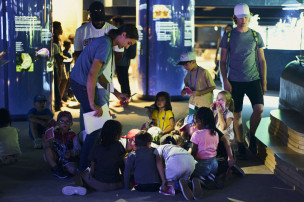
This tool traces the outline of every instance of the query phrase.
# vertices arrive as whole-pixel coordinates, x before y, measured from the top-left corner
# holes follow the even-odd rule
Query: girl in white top
[[[232,143],[234,142],[234,137],[235,137],[233,129],[233,123],[234,115],[233,117],[234,106],[234,102],[232,96],[229,92],[224,90],[224,91],[219,92],[216,99],[217,102],[222,102],[226,103],[224,109],[221,104],[217,103],[215,103],[211,104],[210,108],[213,112],[215,117],[216,125],[216,126],[224,135],[229,142]]]

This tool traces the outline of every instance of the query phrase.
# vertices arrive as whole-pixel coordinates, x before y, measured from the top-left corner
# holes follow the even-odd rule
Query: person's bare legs
[[[68,82],[68,81],[66,78],[64,79],[60,82],[59,89],[61,98],[62,100],[65,90],[66,86]]]
[[[261,104],[257,104],[253,106],[253,112],[250,118],[250,135],[254,135],[259,124],[261,120],[263,112],[264,106]]]
[[[38,124],[36,123],[31,122],[30,125],[31,132],[34,139],[38,138],[39,137],[38,132]]]
[[[237,141],[238,143],[242,143],[244,142],[243,138],[243,134],[242,117],[242,111],[240,112],[235,112],[233,113],[234,117],[233,124],[236,135]]]
[[[242,111],[240,112],[234,112],[234,119],[233,124],[235,132],[238,145],[238,158],[241,159],[247,159],[246,149],[244,145],[243,131],[242,118]]]
[[[253,112],[250,118],[250,132],[249,137],[250,139],[249,148],[252,153],[255,154],[257,153],[257,148],[255,134],[257,128],[261,120],[263,112],[263,108],[264,108],[263,104],[255,104],[253,107]]]
[[[82,176],[83,180],[87,183],[88,186],[93,188],[98,191],[105,192],[111,191],[123,188],[123,182],[111,183],[104,183],[97,180],[88,172]]]
[[[76,173],[77,167],[78,166],[76,162],[69,162],[64,166],[69,173],[73,175],[77,174]]]
[[[49,147],[45,148],[45,157],[48,163],[51,167],[52,168],[56,166],[57,166],[57,164],[55,160],[56,158],[56,156],[53,150]]]

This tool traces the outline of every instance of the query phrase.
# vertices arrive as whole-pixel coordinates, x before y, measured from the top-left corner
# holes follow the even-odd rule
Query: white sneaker
[[[82,195],[86,195],[87,191],[85,187],[77,186],[66,186],[62,188],[62,192],[64,195],[68,195],[68,196],[76,194],[79,195],[84,196]]]

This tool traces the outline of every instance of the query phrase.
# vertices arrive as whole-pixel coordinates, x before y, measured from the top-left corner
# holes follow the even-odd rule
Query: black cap
[[[105,19],[105,12],[104,5],[100,2],[98,1],[96,1],[92,3],[89,8],[91,20],[94,21],[104,21]]]

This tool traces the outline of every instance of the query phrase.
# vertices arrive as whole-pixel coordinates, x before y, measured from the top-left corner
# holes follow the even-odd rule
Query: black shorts
[[[240,112],[242,111],[243,103],[243,99],[245,94],[247,95],[250,101],[252,106],[256,105],[257,104],[263,104],[264,106],[263,92],[260,80],[254,80],[256,81],[246,82],[238,82],[230,81],[230,83],[232,87],[232,97],[234,100],[234,112]]]

